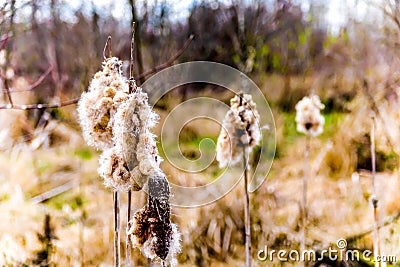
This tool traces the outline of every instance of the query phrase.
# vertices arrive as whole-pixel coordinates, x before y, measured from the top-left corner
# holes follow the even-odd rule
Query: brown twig
[[[149,70],[148,70],[134,78],[137,80],[139,80],[146,77],[150,75],[166,68],[172,65],[174,61],[180,57],[189,46],[193,39],[194,39],[194,35],[191,35],[180,50],[176,51],[178,52],[166,62],[160,65],[156,66]]]
[[[19,92],[21,92],[30,91],[34,89],[42,83],[44,79],[48,76],[53,69],[53,66],[50,66],[46,71],[46,72],[41,75],[38,80],[33,83],[26,88],[24,89],[16,90],[11,88],[10,93]],[[3,90],[1,91],[5,92],[7,91]]]
[[[0,50],[4,49],[6,46],[9,39],[9,35],[7,33],[6,36],[2,39],[0,41],[1,45],[0,43]]]
[[[64,107],[70,105],[75,104],[79,102],[79,98],[75,98],[67,101],[56,104],[36,104],[14,105],[7,104],[3,105],[0,105],[0,110],[3,109],[30,110],[34,109],[51,108],[55,108]],[[184,45],[179,51],[166,62],[151,69],[135,77],[135,81],[136,80],[142,79],[152,74],[162,70],[172,65],[175,60],[180,57],[189,46],[193,39],[195,35],[191,35]],[[111,41],[108,41],[111,38],[109,37],[105,46],[103,52],[103,56],[105,56],[106,50],[109,42],[111,48]],[[108,54],[111,56],[111,53]]]
[[[5,78],[4,80],[4,84],[6,93],[9,103],[11,106],[12,108],[14,105],[10,91],[9,85],[9,81],[10,82],[8,78]]]
[[[134,77],[134,47],[135,42],[134,38],[135,34],[135,22],[133,22],[132,29],[131,45],[130,48],[130,75],[129,79],[133,79]],[[132,87],[133,87],[133,84],[130,84],[130,87]],[[131,89],[133,88],[130,88],[130,93],[132,91]]]
[[[66,106],[78,103],[79,102],[79,98],[75,98],[67,101],[54,104],[39,104],[41,103],[22,105],[12,105],[10,104],[0,105],[0,110],[2,109],[6,109],[25,110],[39,109],[48,108],[57,108]]]
[[[106,51],[109,46],[108,53],[108,57],[111,58],[112,56],[112,42],[111,44],[112,39],[111,36],[108,36],[108,37],[103,50],[103,55],[104,61],[107,57],[106,56]]]

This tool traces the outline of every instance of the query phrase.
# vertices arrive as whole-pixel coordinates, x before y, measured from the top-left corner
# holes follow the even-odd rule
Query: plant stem
[[[129,237],[127,234],[126,239],[126,263],[128,267],[131,266],[132,266],[131,257],[131,243],[129,239]],[[129,190],[128,193],[128,199],[127,218],[127,226],[128,230],[130,228],[131,214],[131,209],[132,203],[131,205],[132,195],[132,190]]]
[[[246,258],[246,265],[247,267],[251,267],[252,264],[251,259],[251,226],[250,209],[250,205],[248,187],[248,167],[246,155],[246,147],[244,147],[243,149],[243,153],[244,175],[244,180],[245,206],[245,236]]]
[[[135,26],[135,22],[133,22],[132,25],[131,43],[130,50],[130,55],[129,86],[129,93],[132,93],[134,89],[133,77],[134,69],[134,46]],[[128,267],[132,266],[131,257],[131,253],[132,245],[129,239],[129,237],[127,234],[126,241],[126,263]],[[127,219],[127,226],[128,230],[130,228],[131,214],[131,209],[132,203],[131,205],[132,195],[132,190],[128,190],[128,198]]]
[[[380,255],[380,246],[379,227],[378,204],[378,199],[376,196],[376,166],[375,143],[375,120],[374,116],[372,116],[370,141],[371,145],[371,154],[372,176],[372,200],[374,219],[374,255],[376,260],[379,255]],[[376,261],[375,260],[375,265],[376,267],[380,266],[380,262]]]
[[[302,226],[301,241],[300,250],[303,251],[306,249],[306,235],[307,213],[307,190],[309,171],[309,159],[310,141],[310,137],[306,135],[306,145],[304,153],[304,163],[302,193],[301,212],[302,222]]]
[[[115,267],[119,267],[120,265],[120,196],[118,191],[114,191],[113,197],[114,207],[114,257]]]

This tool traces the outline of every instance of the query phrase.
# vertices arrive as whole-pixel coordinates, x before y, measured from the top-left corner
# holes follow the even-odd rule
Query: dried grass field
[[[28,142],[15,139],[11,147],[2,149],[0,164],[1,234],[1,266],[19,266],[33,261],[43,246],[37,235],[44,234],[44,218],[47,213],[50,217],[53,251],[50,261],[59,266],[113,266],[113,235],[112,196],[111,191],[106,189],[97,173],[99,153],[85,145],[75,118],[76,112],[74,107],[67,107],[61,111],[65,114],[65,122],[54,122]],[[310,177],[308,191],[308,202],[307,247],[319,251],[335,244],[339,238],[348,239],[348,248],[371,249],[373,242],[373,214],[369,199],[371,195],[371,179],[369,145],[370,118],[364,115],[367,109],[366,96],[360,95],[351,102],[347,112],[323,114],[326,121],[323,135],[310,141]],[[255,254],[266,246],[271,249],[299,249],[301,238],[301,194],[304,160],[305,136],[295,131],[294,111],[284,113],[274,110],[277,136],[277,154],[268,177],[259,190],[251,194],[251,223],[254,266],[295,266],[302,263],[290,262],[282,263],[257,261]],[[178,256],[179,266],[244,266],[244,245],[243,196],[242,188],[239,184],[235,189],[217,202],[198,208],[172,208],[172,221],[178,225],[182,235],[182,251]],[[398,218],[400,210],[398,191],[400,187],[397,157],[393,155],[386,138],[397,141],[395,127],[399,110],[393,104],[385,103],[380,106],[386,124],[391,126],[386,133],[382,121],[377,121],[377,176],[377,197],[380,201],[379,215],[383,224],[387,222],[381,229],[381,255],[399,255],[400,247]],[[192,122],[182,133],[182,148],[189,156],[198,153],[197,146],[193,141],[206,137],[217,138],[220,126],[214,123],[204,128],[204,122]],[[206,172],[198,174],[184,173],[166,161],[161,165],[170,181],[178,185],[193,186],[209,183],[217,168],[215,160]],[[3,131],[23,131],[25,116],[22,111],[2,111]],[[133,209],[139,209],[145,201],[145,192],[133,192]],[[147,261],[136,248],[132,255],[137,266],[147,266]],[[122,194],[121,211],[126,211],[126,195]],[[161,115],[161,124],[169,110],[157,110]],[[229,94],[220,93],[220,99],[229,99]],[[7,122],[12,117],[16,119],[7,128]],[[122,215],[122,225],[126,224],[126,218]],[[210,91],[204,90],[203,96],[209,95]],[[121,241],[125,243],[125,233]],[[9,139],[8,134],[2,143]],[[161,130],[157,127],[156,134]]]
[[[227,266],[381,267],[400,266],[400,1],[394,0],[330,1],[326,0],[146,1],[130,1],[0,0],[0,266],[11,267],[40,266],[116,266],[163,266]]]

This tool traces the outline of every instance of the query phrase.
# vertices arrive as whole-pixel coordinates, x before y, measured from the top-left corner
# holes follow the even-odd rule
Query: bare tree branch
[[[46,72],[39,77],[39,79],[32,84],[27,87],[29,88],[17,90],[12,88],[10,88],[10,93],[19,92],[21,92],[30,91],[34,89],[42,83],[44,79],[48,76],[53,69],[53,66],[50,66],[46,71]],[[6,92],[6,90],[2,90],[2,92]]]
[[[37,109],[50,108],[57,108],[75,104],[79,102],[79,97],[67,101],[53,104],[42,104],[38,103],[34,104],[16,105],[11,103],[7,104],[0,105],[0,110],[4,109],[27,110]],[[143,79],[143,78],[147,77],[152,74],[162,70],[172,65],[176,59],[178,59],[186,50],[188,48],[194,37],[194,35],[191,35],[180,50],[166,62],[151,69],[135,77],[135,80]],[[111,41],[109,37],[103,50],[103,54],[105,57],[106,50],[109,45],[111,50]],[[111,53],[108,54],[111,56]]]
[[[135,80],[138,80],[146,77],[150,75],[166,68],[172,65],[174,61],[180,57],[189,46],[193,39],[194,39],[194,35],[191,35],[180,50],[176,51],[178,52],[166,62],[151,69],[135,77]]]
[[[3,109],[7,109],[26,110],[38,109],[49,108],[57,108],[66,106],[78,103],[78,102],[80,98],[78,97],[79,98],[72,99],[64,102],[52,104],[40,104],[40,103],[24,105],[14,105],[8,104],[4,105],[0,105],[0,110]]]

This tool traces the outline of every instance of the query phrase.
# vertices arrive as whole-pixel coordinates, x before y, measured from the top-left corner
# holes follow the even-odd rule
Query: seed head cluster
[[[122,62],[115,57],[106,59],[103,63],[103,67],[102,71],[97,72],[91,82],[88,91],[83,93],[78,104],[78,109],[79,119],[84,138],[88,145],[100,150],[113,147],[113,136],[112,132],[114,121],[114,116],[120,104],[129,97],[129,88],[127,80],[122,74]]]
[[[260,118],[255,103],[252,99],[252,96],[248,94],[239,94],[232,98],[230,102],[230,109],[227,113],[223,121],[223,125],[217,143],[217,153],[216,158],[221,169],[229,164],[233,165],[239,162],[242,158],[244,151],[248,154],[257,145],[258,145],[261,139],[261,134],[259,122]]]
[[[295,120],[297,124],[297,131],[313,137],[320,135],[323,131],[324,122],[325,122],[324,118],[320,112],[324,107],[320,100],[320,98],[316,95],[312,95],[305,97],[297,103],[295,107],[296,111],[296,116]]]
[[[176,266],[177,262],[175,257],[180,251],[180,234],[177,229],[177,225],[170,223],[170,209],[169,200],[170,192],[168,183],[162,171],[156,169],[150,172],[148,179],[149,195],[148,200],[148,204],[134,214],[128,233],[133,246],[139,248],[146,257],[156,261],[165,261],[172,266]]]
[[[172,264],[176,263],[175,256],[180,249],[180,236],[176,226],[170,222],[170,188],[166,176],[160,168],[161,157],[159,155],[156,144],[156,137],[150,130],[158,123],[159,117],[148,104],[148,95],[132,81],[131,87],[128,81],[123,75],[121,70],[122,62],[113,56],[103,61],[103,70],[96,73],[90,85],[88,92],[83,93],[78,106],[79,119],[85,140],[90,146],[103,151],[99,160],[100,166],[98,170],[99,175],[104,179],[105,186],[117,191],[140,190],[146,188],[149,194],[147,205],[134,214],[128,230],[128,235],[134,247],[139,247],[145,256],[153,260],[158,259],[167,261]]]

